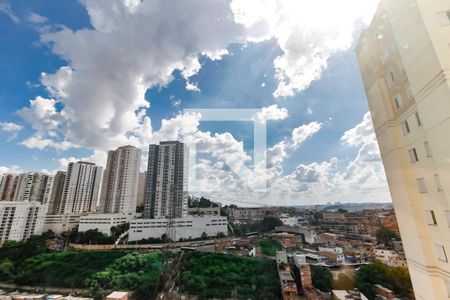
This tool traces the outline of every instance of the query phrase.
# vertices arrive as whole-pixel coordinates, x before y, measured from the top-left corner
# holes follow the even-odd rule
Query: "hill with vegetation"
[[[219,253],[205,253],[193,252],[188,254],[185,264],[180,276],[181,292],[191,295],[197,295],[199,300],[216,298],[217,299],[228,299],[235,295],[238,299],[271,300],[280,299],[281,291],[275,261],[264,259],[231,256]]]

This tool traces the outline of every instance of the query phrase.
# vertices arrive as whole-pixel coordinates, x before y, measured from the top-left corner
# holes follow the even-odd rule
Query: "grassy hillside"
[[[180,276],[182,292],[197,296],[201,299],[219,298],[220,299],[231,298],[231,293],[237,293],[238,299],[267,299],[269,300],[280,299],[280,288],[275,261],[271,260],[231,256],[218,253],[201,253],[193,252],[188,255],[187,261]]]

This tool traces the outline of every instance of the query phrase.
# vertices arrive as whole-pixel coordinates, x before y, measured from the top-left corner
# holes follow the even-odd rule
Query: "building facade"
[[[192,239],[201,237],[204,233],[208,236],[215,236],[220,233],[226,234],[228,230],[227,227],[228,224],[227,217],[203,215],[204,216],[188,216],[181,218],[177,218],[173,219],[173,223],[169,223],[167,219],[138,219],[130,221],[129,241],[138,241],[142,239],[155,238],[161,238],[164,233],[166,235],[168,223],[173,227],[175,232],[174,237],[175,241],[182,239]]]
[[[93,163],[80,161],[75,163],[73,162],[69,163],[65,178],[63,191],[59,208],[59,214],[67,214],[87,212],[91,212],[96,211],[102,171],[102,167],[96,165]]]
[[[145,194],[145,190],[147,173],[146,171],[144,172],[140,172],[139,175],[138,191],[137,202],[137,206],[140,206],[144,204]]]
[[[79,225],[78,232],[84,232],[90,230],[96,230],[107,235],[111,235],[111,227],[130,222],[134,216],[129,214],[121,213],[111,213],[107,214],[99,213],[95,213],[93,214],[89,214],[81,216],[79,220]]]
[[[32,235],[41,234],[45,212],[46,205],[38,202],[24,202],[0,201],[0,245],[5,241],[9,240],[20,241],[27,239]]]
[[[236,208],[229,208],[229,215],[232,220],[239,221],[258,221],[262,220],[267,217],[275,217],[278,215],[278,211],[276,207],[240,207]]]
[[[356,49],[373,122],[397,218],[415,294],[416,299],[448,299],[450,295],[450,223],[450,100],[450,2],[446,0],[382,0],[370,26],[362,33]]]
[[[177,141],[172,141],[168,142],[162,142],[158,145],[150,145],[149,147],[146,190],[144,204],[144,218],[162,218],[171,217],[179,218],[187,216],[188,196],[188,164],[189,156],[188,147],[184,144]]]
[[[81,213],[77,213],[73,214],[67,214],[61,215],[51,214],[47,214],[44,219],[42,232],[47,232],[49,229],[55,233],[60,234],[64,232],[69,231],[73,229],[79,225],[80,221]]]
[[[1,181],[0,186],[0,201],[14,201],[15,195],[16,195],[20,180],[20,174],[4,174]]]
[[[2,178],[0,185],[0,201],[36,201],[42,203],[47,203],[49,200],[52,184],[53,177],[47,174],[38,172],[28,172],[30,173],[12,174],[5,174]]]
[[[53,180],[53,182],[49,199],[48,204],[48,208],[47,213],[50,214],[57,214],[61,208],[61,201],[64,189],[64,185],[66,177],[66,172],[64,171],[59,171],[54,175]]]
[[[100,203],[100,212],[105,213],[116,213],[135,214],[138,196],[139,174],[140,167],[141,149],[128,145],[108,152],[107,166],[106,167],[103,180]]]

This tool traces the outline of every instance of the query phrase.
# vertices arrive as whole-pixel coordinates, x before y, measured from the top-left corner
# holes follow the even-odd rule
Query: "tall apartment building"
[[[30,173],[12,174],[5,174],[2,178],[0,186],[0,201],[36,201],[42,203],[47,203],[50,195],[52,184],[52,176],[50,175],[38,172],[28,172]]]
[[[146,171],[144,172],[140,172],[139,175],[138,193],[137,202],[137,206],[143,205],[145,196],[145,190],[147,173]]]
[[[45,209],[46,205],[38,202],[23,202],[1,201],[0,204],[0,246],[4,241],[11,240],[20,241],[28,238],[32,235],[42,234],[43,221],[45,214]]]
[[[0,201],[14,201],[14,199],[20,180],[20,174],[4,174],[1,181],[0,186]]]
[[[450,112],[450,0],[381,0],[379,7],[369,27],[362,33],[356,49],[375,130],[405,250],[416,299],[448,299],[450,295]]]
[[[149,145],[147,176],[147,180],[144,203],[144,218],[164,218],[168,217],[181,218],[187,216],[188,180],[188,160],[189,158],[188,147],[184,144],[177,141],[170,141],[166,142],[162,142],[158,145]]]
[[[100,204],[100,211],[104,213],[116,213],[133,214],[135,213],[138,194],[141,149],[128,145],[108,152],[107,166],[106,167],[103,180]]]
[[[69,163],[67,170],[60,204],[58,210],[58,214],[65,214],[87,212],[92,212],[97,210],[97,205],[102,171],[102,167],[96,165],[93,163],[80,161],[75,163],[73,162]]]
[[[47,213],[53,215],[58,213],[60,209],[61,201],[64,189],[64,185],[66,177],[66,172],[64,171],[59,171],[54,175],[52,187],[49,200],[48,203],[48,208]]]

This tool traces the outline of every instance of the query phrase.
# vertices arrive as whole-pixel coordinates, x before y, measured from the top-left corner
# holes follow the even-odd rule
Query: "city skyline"
[[[199,35],[198,44],[182,43],[175,29],[163,35],[145,29],[142,36],[126,34],[141,28],[171,28],[164,18],[152,19],[147,16],[171,14],[164,4],[149,8],[144,1],[141,7],[121,7],[112,23],[105,22],[103,13],[108,13],[108,7],[70,1],[51,7],[45,5],[26,8],[13,2],[3,1],[0,20],[12,34],[2,37],[4,46],[0,63],[6,71],[0,77],[0,136],[4,141],[0,154],[0,172],[46,170],[52,173],[65,169],[68,162],[89,161],[105,167],[108,150],[130,144],[143,150],[140,171],[146,170],[147,146],[165,140],[180,140],[187,134],[201,146],[197,163],[204,173],[220,181],[223,193],[207,194],[214,200],[230,204],[232,199],[245,200],[272,205],[299,205],[340,201],[373,202],[390,202],[389,195],[353,47],[360,31],[370,19],[377,1],[368,1],[367,5],[351,0],[342,5],[323,0],[341,14],[322,15],[321,4],[297,4],[293,1],[287,1],[269,13],[270,9],[261,4],[261,11],[253,11],[242,1],[225,2],[215,1],[207,6],[197,0],[188,8],[181,2],[176,4],[177,9],[192,12],[192,16],[184,20],[180,14],[174,21],[190,24],[183,27],[187,36]],[[267,172],[269,180],[267,193],[249,193],[224,162],[231,159],[252,168],[252,130],[245,122],[198,122],[198,116],[180,113],[186,108],[257,108],[262,110],[259,119],[267,121]],[[86,46],[71,44],[77,39],[82,44],[86,34],[103,52],[104,61]],[[280,30],[285,27],[305,34],[305,40],[286,39]],[[293,9],[306,18],[303,12],[322,17],[299,24],[291,13]],[[209,33],[192,19],[208,22],[214,19]],[[21,62],[13,60],[19,43],[24,45]],[[126,23],[127,15],[132,14],[136,9],[136,23]],[[126,52],[131,61],[122,61],[120,51]],[[100,44],[99,40],[107,31],[110,37]],[[229,31],[229,36],[220,37],[215,32]],[[267,24],[257,29],[255,19]],[[174,52],[152,45],[166,45]],[[71,47],[85,50],[71,52]],[[116,79],[107,74],[117,74]],[[309,32],[316,32],[319,39]],[[118,49],[117,53],[106,49]],[[279,17],[281,24],[274,22]]]

